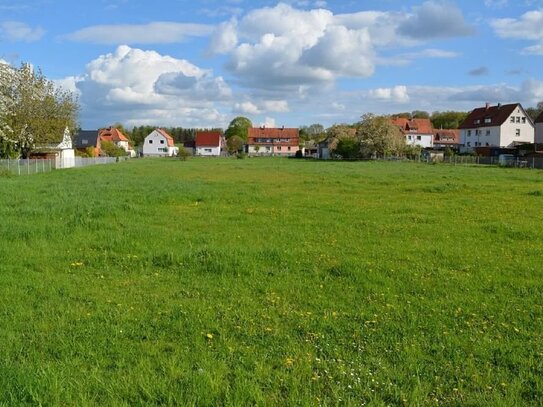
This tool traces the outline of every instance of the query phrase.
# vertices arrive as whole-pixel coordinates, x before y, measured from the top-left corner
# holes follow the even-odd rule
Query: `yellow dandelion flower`
[[[207,333],[206,336],[207,339],[209,340],[213,339],[213,334],[209,333]]]

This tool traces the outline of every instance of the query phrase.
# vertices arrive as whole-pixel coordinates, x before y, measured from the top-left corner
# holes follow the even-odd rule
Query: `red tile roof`
[[[257,128],[249,128],[247,144],[252,145],[259,144],[257,145],[268,144],[291,146],[299,146],[299,129],[295,128],[273,128],[259,127]]]
[[[107,128],[99,131],[99,137],[104,140],[109,141],[117,142],[120,141],[129,141],[127,137],[118,129],[114,128]]]
[[[195,147],[219,147],[221,143],[221,139],[222,135],[220,131],[197,131],[195,137]]]
[[[391,120],[392,124],[398,126],[403,133],[416,134],[433,134],[433,127],[430,119],[420,119],[418,118],[414,119],[400,118],[396,118]]]
[[[166,138],[168,147],[174,147],[175,145],[173,137],[168,134],[165,130],[158,128],[157,127],[156,131]]]
[[[509,117],[513,113],[517,107],[522,107],[517,103],[511,104],[501,105],[480,107],[473,110],[459,127],[461,129],[470,129],[482,127],[488,127],[501,126]]]
[[[442,129],[438,130],[435,130],[434,135],[434,143],[439,144],[451,144],[451,145],[460,143],[460,130],[454,129]]]

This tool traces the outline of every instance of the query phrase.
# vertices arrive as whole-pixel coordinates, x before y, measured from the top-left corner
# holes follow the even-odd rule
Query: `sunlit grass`
[[[310,162],[282,159],[193,159],[186,162],[156,159],[0,179],[0,404],[87,405],[135,404],[198,405],[364,405],[540,405],[543,401],[543,233],[540,223],[543,194],[543,172],[513,169],[365,162],[356,163]]]

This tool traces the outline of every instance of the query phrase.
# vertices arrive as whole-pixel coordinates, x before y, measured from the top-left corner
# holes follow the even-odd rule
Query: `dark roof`
[[[80,149],[90,147],[97,147],[99,131],[97,130],[80,130],[76,138],[74,143],[74,147]]]
[[[195,147],[219,147],[221,139],[222,134],[218,131],[197,131],[195,137]]]
[[[543,110],[536,119],[535,122],[536,123],[543,123]]]
[[[519,103],[492,106],[488,105],[484,107],[474,109],[462,123],[459,127],[461,129],[466,129],[484,127],[490,127],[501,126],[507,120],[517,107],[521,107]]]

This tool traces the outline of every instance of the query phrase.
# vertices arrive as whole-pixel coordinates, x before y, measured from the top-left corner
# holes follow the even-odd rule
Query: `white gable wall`
[[[176,154],[177,147],[168,147],[168,140],[161,133],[155,130],[147,136],[144,141],[142,152],[144,156],[172,156]]]
[[[414,145],[419,146],[423,148],[429,148],[433,147],[433,134],[422,134],[410,133],[406,133],[405,136],[406,144],[409,145]]]
[[[517,107],[511,115],[501,127],[501,146],[512,147],[515,142],[519,142],[534,143],[534,128],[530,120],[526,115],[523,110]],[[520,135],[517,137],[517,130],[520,130]],[[514,119],[514,124],[511,120],[512,116]]]

